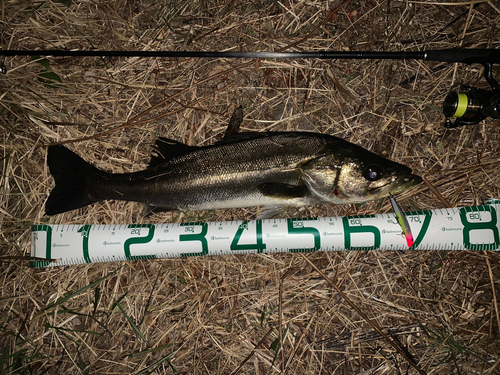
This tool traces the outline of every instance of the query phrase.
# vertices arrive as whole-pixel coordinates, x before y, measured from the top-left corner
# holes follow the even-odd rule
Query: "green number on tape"
[[[144,255],[132,256],[130,250],[130,246],[134,244],[142,244],[149,243],[153,239],[155,228],[154,224],[133,224],[128,226],[129,229],[132,229],[131,234],[140,234],[140,228],[148,228],[148,235],[141,237],[135,237],[129,238],[125,241],[124,246],[124,250],[126,259],[130,260],[149,259],[153,259],[157,257],[154,255]]]
[[[206,238],[206,235],[208,231],[208,223],[199,222],[197,223],[183,223],[179,224],[183,227],[186,227],[186,231],[194,231],[194,226],[201,226],[202,229],[200,233],[186,234],[181,234],[179,238],[179,242],[190,241],[200,241],[202,246],[202,251],[198,253],[189,253],[181,254],[182,257],[196,256],[200,256],[208,254],[208,242]]]
[[[424,215],[424,220],[422,224],[422,226],[418,234],[414,240],[414,242],[411,248],[410,249],[414,250],[418,246],[419,246],[423,239],[424,238],[429,226],[431,219],[432,215],[432,211],[419,211],[409,212],[405,213],[407,217],[412,217],[416,215]]]
[[[464,248],[471,250],[498,250],[500,243],[500,238],[497,223],[497,214],[495,208],[486,204],[485,206],[467,207],[460,208],[460,218],[463,225],[463,232]],[[493,243],[479,243],[473,244],[470,240],[472,230],[485,230],[490,231],[493,235]],[[485,215],[481,215],[480,212],[489,212],[490,221],[483,221]],[[481,220],[478,222],[470,222],[468,218]]]
[[[360,218],[351,218],[343,217],[342,219],[344,231],[344,242],[346,250],[374,250],[379,248],[381,243],[381,235],[379,230],[377,227],[368,225],[361,225],[361,221]],[[372,233],[374,237],[374,242],[373,246],[367,246],[359,247],[351,246],[352,235],[358,233]],[[370,218],[375,217],[375,215],[366,215],[361,218]],[[356,225],[350,225],[349,220],[352,224]]]
[[[241,237],[244,232],[244,230],[248,230],[248,224],[249,220],[245,220],[239,227],[231,243],[230,248],[232,250],[258,250],[258,253],[262,253],[263,250],[266,249],[266,245],[263,243],[262,230],[262,220],[256,220],[256,244],[240,244],[238,243]]]
[[[308,252],[317,251],[321,246],[321,241],[320,232],[316,228],[312,227],[304,227],[304,222],[311,220],[318,220],[314,218],[309,219],[287,219],[288,234],[308,234],[313,235],[314,239],[314,247],[310,248],[299,248],[289,249],[289,252]]]

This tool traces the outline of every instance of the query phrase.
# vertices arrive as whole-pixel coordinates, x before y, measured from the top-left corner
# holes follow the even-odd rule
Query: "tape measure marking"
[[[219,222],[200,222],[173,224],[88,225],[33,225],[31,256],[49,259],[60,259],[60,263],[35,261],[31,265],[35,267],[114,261],[233,254],[354,250],[409,250],[395,215],[387,214],[301,219],[274,219]],[[409,212],[405,214],[411,227],[415,240],[411,250],[437,249],[458,250],[498,250],[500,246],[499,223],[498,217],[500,205],[497,200],[481,206]]]

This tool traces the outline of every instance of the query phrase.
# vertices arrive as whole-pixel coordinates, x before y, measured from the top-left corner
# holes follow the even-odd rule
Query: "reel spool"
[[[445,128],[453,128],[465,125],[474,125],[489,117],[496,118],[500,118],[500,90],[484,90],[472,87],[465,87],[463,92],[450,92],[446,97],[443,104],[443,112],[446,118]],[[453,123],[450,118],[457,118]]]
[[[492,64],[485,63],[484,66],[485,68],[484,75],[487,81],[491,86],[493,90],[488,90],[467,86],[463,86],[463,91],[459,92],[450,92],[446,97],[443,104],[443,113],[446,118],[444,126],[447,128],[454,128],[466,125],[474,125],[489,117],[494,118],[500,118],[500,84],[492,77]],[[453,123],[451,118],[457,119]]]

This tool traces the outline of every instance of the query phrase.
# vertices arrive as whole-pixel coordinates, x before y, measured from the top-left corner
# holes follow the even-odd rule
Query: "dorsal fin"
[[[148,167],[153,167],[177,157],[183,156],[201,148],[196,146],[190,146],[168,138],[160,137],[155,142],[153,148],[153,152],[151,156],[151,160]],[[215,146],[219,146],[224,144],[240,142],[246,140],[264,138],[277,133],[269,132],[242,132],[230,136],[214,143],[213,145],[203,146],[202,147],[207,148]]]
[[[237,133],[232,135],[228,137],[226,137],[216,142],[214,145],[218,145],[232,143],[239,142],[247,140],[263,138],[276,134],[275,132],[240,132],[242,133]]]
[[[228,126],[222,139],[226,139],[230,137],[235,134],[239,133],[240,128],[243,121],[243,109],[241,105],[234,110],[234,111],[229,121]]]
[[[155,141],[155,145],[153,147],[153,151],[149,165],[149,167],[153,167],[170,160],[176,157],[182,156],[192,152],[199,148],[195,146],[189,146],[180,142],[166,138],[160,137]]]

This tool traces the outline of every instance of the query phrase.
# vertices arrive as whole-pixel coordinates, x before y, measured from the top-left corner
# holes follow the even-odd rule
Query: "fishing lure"
[[[408,247],[412,246],[414,242],[414,239],[412,234],[411,229],[404,213],[392,195],[390,193],[389,198],[398,222],[402,229],[404,235],[407,242]]]

